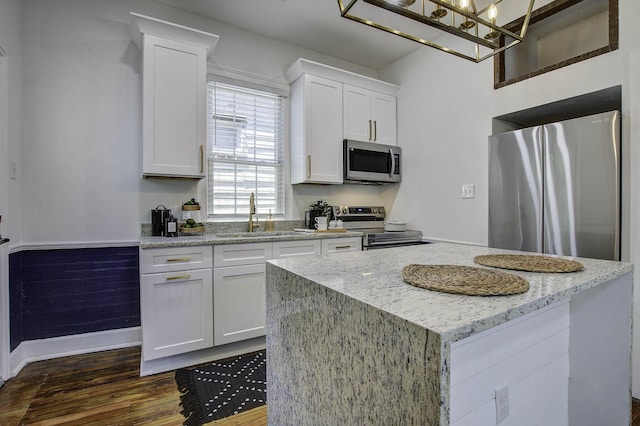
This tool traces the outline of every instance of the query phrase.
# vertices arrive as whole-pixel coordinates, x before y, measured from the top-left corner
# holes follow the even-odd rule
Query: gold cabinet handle
[[[311,177],[311,155],[307,155],[307,179],[310,179]]]
[[[345,245],[343,246],[336,246],[335,249],[337,250],[344,249],[348,249],[352,247],[349,245]]]
[[[192,276],[188,274],[186,275],[170,277],[167,277],[166,279],[167,281],[182,280],[190,279],[191,277]]]
[[[202,143],[199,148],[200,148],[200,173],[204,173],[204,146]]]
[[[377,141],[377,120],[375,120],[374,123],[374,141]]]
[[[369,141],[373,140],[372,139],[372,120],[368,120],[369,126]]]
[[[188,262],[192,259],[190,257],[187,257],[183,258],[171,258],[166,260],[167,263],[178,262]]]

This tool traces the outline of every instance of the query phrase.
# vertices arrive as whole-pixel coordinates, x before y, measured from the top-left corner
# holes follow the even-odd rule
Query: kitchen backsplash
[[[231,222],[223,222],[205,223],[205,232],[209,234],[246,232],[248,227],[246,219],[245,221]],[[284,220],[282,221],[274,221],[275,225],[275,231],[279,231],[292,230],[296,228],[304,228],[304,220]],[[151,236],[151,223],[143,223],[141,226],[141,236]],[[255,231],[260,232],[264,230],[264,226],[265,220],[262,219],[257,222],[261,227]]]

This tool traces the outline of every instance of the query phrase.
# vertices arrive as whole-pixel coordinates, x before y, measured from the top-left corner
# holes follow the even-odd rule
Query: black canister
[[[308,210],[310,211],[305,211],[305,213],[304,226],[309,229],[316,229],[315,226],[316,211],[314,210]]]
[[[165,226],[165,222],[170,215],[172,210],[166,208],[164,205],[160,205],[153,209],[152,208],[151,212],[152,236],[162,236],[164,232]]]

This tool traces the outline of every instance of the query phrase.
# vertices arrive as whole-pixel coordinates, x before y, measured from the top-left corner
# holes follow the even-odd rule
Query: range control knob
[[[378,212],[379,211],[375,208],[373,209],[372,210],[373,214],[377,214]]]
[[[348,209],[346,207],[342,209],[342,214],[346,214],[348,213]]]

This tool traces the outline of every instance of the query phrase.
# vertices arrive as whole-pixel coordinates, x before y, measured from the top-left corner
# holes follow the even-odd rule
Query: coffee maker
[[[164,205],[160,205],[153,209],[152,208],[151,212],[152,236],[160,236],[164,235],[165,231],[165,223],[170,219],[171,215],[171,210],[166,208]]]

